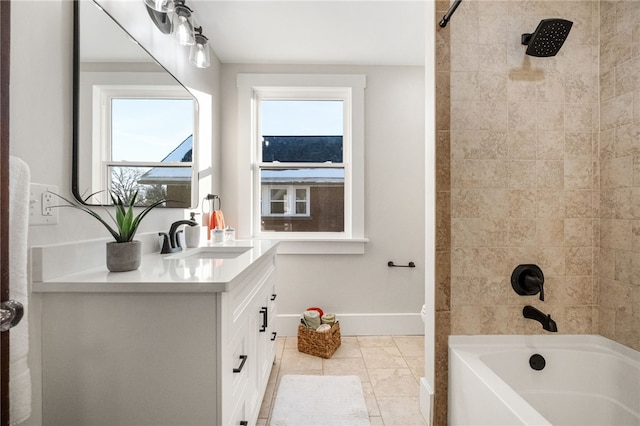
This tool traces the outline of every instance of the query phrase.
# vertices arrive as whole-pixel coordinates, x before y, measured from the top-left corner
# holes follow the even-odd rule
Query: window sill
[[[280,255],[322,255],[337,254],[342,255],[365,254],[365,244],[370,240],[367,238],[356,238],[352,239],[295,239],[297,240],[283,239],[279,240],[277,252]]]

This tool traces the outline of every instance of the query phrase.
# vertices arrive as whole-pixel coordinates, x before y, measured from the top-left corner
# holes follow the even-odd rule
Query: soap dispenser
[[[187,248],[194,248],[199,247],[200,243],[201,235],[201,228],[200,224],[195,226],[191,226],[185,227],[185,242]],[[190,220],[197,222],[195,216],[195,215],[200,213],[190,212]]]

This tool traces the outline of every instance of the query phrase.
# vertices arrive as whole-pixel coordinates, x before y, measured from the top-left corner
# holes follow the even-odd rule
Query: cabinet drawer
[[[273,256],[264,260],[249,276],[245,277],[239,282],[234,287],[228,294],[228,308],[227,312],[229,324],[233,327],[233,324],[237,323],[255,300],[257,295],[263,291],[265,284],[271,281],[275,271],[275,259]]]
[[[277,331],[275,326],[278,309],[278,295],[276,291],[275,282],[275,273],[270,280],[267,287],[268,289],[267,293],[268,297],[267,304],[269,308],[269,313],[268,320],[269,328],[267,331],[268,337],[271,344],[270,346],[275,346],[275,340],[277,336]]]
[[[276,316],[277,308],[277,303],[278,295],[275,289],[275,275],[268,284],[268,292],[267,290],[268,298],[267,305],[269,308],[269,324],[273,324]]]
[[[274,280],[270,280],[265,287],[263,291],[258,298],[256,308],[258,315],[257,323],[260,334],[259,341],[268,336],[267,340],[271,340],[272,335],[275,331],[275,322],[277,315],[277,295],[275,292],[275,285]]]

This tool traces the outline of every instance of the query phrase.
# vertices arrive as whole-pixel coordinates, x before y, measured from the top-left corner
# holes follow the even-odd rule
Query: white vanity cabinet
[[[275,356],[276,274],[276,242],[252,242],[252,248],[234,259],[185,261],[167,260],[156,254],[143,257],[143,264],[139,271],[115,274],[97,270],[63,275],[38,281],[40,270],[36,268],[34,290],[42,304],[42,341],[43,425],[216,425],[252,425],[256,422]],[[47,257],[36,252],[34,258]]]
[[[275,262],[270,262],[259,268],[231,291],[227,293],[222,293],[219,299],[219,309],[221,313],[221,355],[220,372],[222,392],[220,393],[222,414],[221,421],[223,425],[234,425],[255,424],[274,360],[275,356],[275,338],[277,334],[273,326],[277,294],[275,288]]]

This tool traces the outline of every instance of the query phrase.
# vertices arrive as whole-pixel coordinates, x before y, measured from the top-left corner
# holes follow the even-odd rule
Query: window
[[[193,99],[185,96],[183,90],[151,90],[148,86],[143,88],[136,86],[101,86],[97,88],[100,113],[93,116],[99,119],[100,145],[96,151],[100,154],[100,162],[103,166],[100,171],[101,188],[106,188],[123,199],[126,205],[135,192],[139,192],[136,205],[147,205],[159,199],[166,199],[168,207],[190,207],[192,198],[193,146],[195,103]]]
[[[350,105],[344,93],[315,93],[310,90],[283,99],[268,93],[256,96],[257,115],[259,122],[256,148],[258,152],[257,168],[262,192],[260,232],[344,232],[345,178],[344,145],[349,145],[350,137],[344,135],[345,104]]]
[[[360,75],[269,75],[239,74],[238,79],[240,138],[239,155],[251,165],[249,174],[240,176],[240,185],[248,197],[241,201],[241,211],[246,213],[240,219],[239,227],[247,226],[253,237],[276,238],[286,240],[364,240],[364,97],[365,77]]]
[[[262,184],[262,216],[281,217],[309,217],[310,213],[309,209],[310,201],[310,191],[308,186],[275,186]]]

